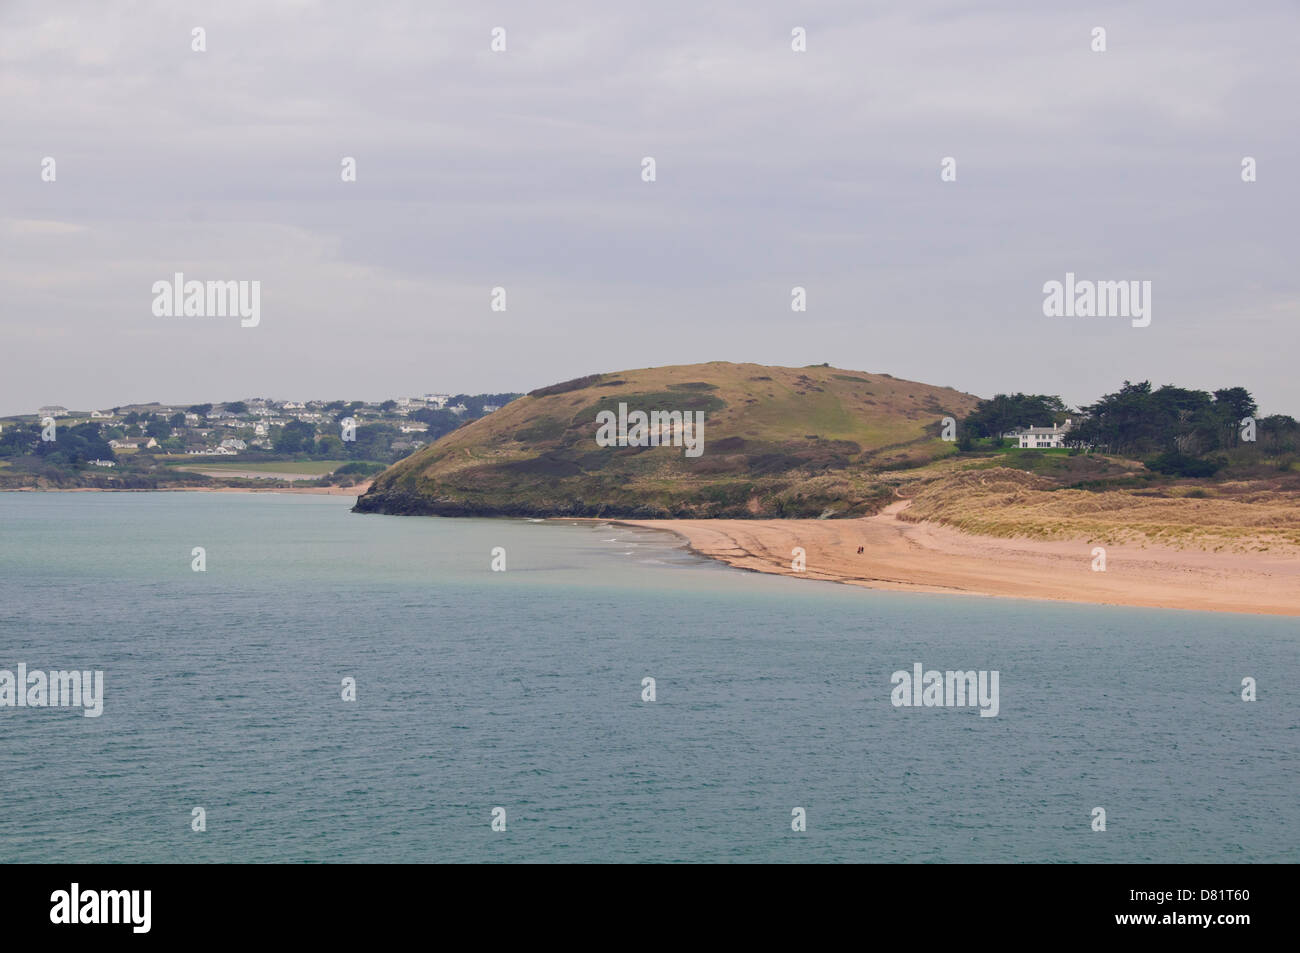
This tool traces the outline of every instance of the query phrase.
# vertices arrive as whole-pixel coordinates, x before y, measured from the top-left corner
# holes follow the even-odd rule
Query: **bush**
[[[1146,462],[1146,466],[1153,471],[1172,476],[1199,478],[1211,477],[1224,465],[1217,461],[1199,458],[1169,450]]]
[[[528,396],[536,398],[564,393],[585,388],[593,385],[600,381],[604,374],[593,374],[529,391]]]
[[[354,475],[365,476],[375,474],[387,468],[385,464],[362,461],[355,461],[344,464],[333,471],[335,476],[346,475]]]

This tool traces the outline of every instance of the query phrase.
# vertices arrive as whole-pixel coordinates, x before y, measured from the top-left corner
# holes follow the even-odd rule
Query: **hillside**
[[[947,388],[825,366],[794,368],[718,362],[604,373],[540,389],[448,435],[383,472],[356,505],[357,512],[477,516],[595,516],[611,518],[861,516],[879,511],[893,493],[871,474],[918,466],[955,452],[952,443],[938,439],[943,416],[960,419],[973,410],[978,398]],[[597,443],[598,413],[619,411],[620,402],[630,410],[704,412],[702,453],[689,456],[682,446],[602,446]]]

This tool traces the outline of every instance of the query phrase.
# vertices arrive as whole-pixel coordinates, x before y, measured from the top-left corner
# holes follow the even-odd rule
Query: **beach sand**
[[[739,568],[886,589],[1259,614],[1300,615],[1300,556],[1294,553],[1227,553],[1157,546],[1106,545],[1106,572],[1092,570],[1094,544],[1087,541],[1045,541],[974,536],[938,524],[907,522],[898,517],[909,502],[900,500],[875,517],[846,520],[653,520],[615,522],[677,533],[697,552]],[[792,570],[793,548],[806,550],[806,570]]]

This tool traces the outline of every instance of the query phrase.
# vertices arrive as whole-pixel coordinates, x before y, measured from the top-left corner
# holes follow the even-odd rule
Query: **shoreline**
[[[671,532],[686,541],[689,551],[739,569],[888,590],[1216,612],[1300,616],[1300,557],[1293,553],[1218,553],[1156,545],[1106,545],[1106,571],[1093,571],[1093,542],[1086,540],[1053,541],[977,536],[932,522],[910,522],[899,518],[909,501],[898,501],[873,517],[841,520],[605,520],[612,524]],[[794,547],[806,550],[806,569],[797,573],[791,566]]]
[[[896,591],[1053,601],[1072,603],[1300,617],[1300,554],[1291,549],[1261,552],[1212,552],[1153,544],[1106,544],[1106,571],[1093,571],[1093,540],[1045,540],[980,536],[928,521],[912,522],[899,516],[911,503],[901,499],[873,517],[837,520],[797,519],[680,519],[650,520],[568,517],[550,518],[547,522],[602,523],[671,533],[686,543],[686,551],[742,570]],[[350,487],[184,487],[149,489],[111,488],[20,488],[3,492],[210,493],[272,493],[360,497],[369,487],[369,482]],[[806,551],[803,571],[791,568],[794,547]]]
[[[286,493],[291,494],[361,496],[370,488],[372,480],[349,487],[327,486],[294,487],[290,486],[266,487],[187,486],[148,488],[55,487],[49,488],[23,487],[0,489],[0,492],[42,493],[82,493],[93,492],[116,493],[164,493],[187,492],[216,493]]]

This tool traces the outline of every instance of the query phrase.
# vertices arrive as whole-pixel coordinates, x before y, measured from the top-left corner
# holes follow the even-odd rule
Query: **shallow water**
[[[199,493],[0,493],[0,669],[103,669],[104,715],[86,719],[78,709],[0,707],[0,861],[1172,861],[1291,861],[1300,857],[1300,633],[1293,619],[883,592],[736,571],[688,554],[673,536],[604,525],[352,515],[350,497]],[[982,719],[975,708],[894,708],[890,674],[920,661],[928,668],[999,670],[1000,714]],[[1259,701],[1241,701],[1242,677],[1258,678]],[[791,831],[792,808],[806,808],[807,832]],[[191,571],[193,547],[206,548],[207,572]],[[207,831],[191,831],[192,807],[206,809]],[[341,700],[342,678],[356,678],[357,701]],[[1107,831],[1090,829],[1095,806],[1106,808]],[[493,547],[505,548],[506,572],[491,571]],[[656,679],[656,701],[642,702],[642,678]],[[496,806],[506,808],[506,831],[490,828]]]

